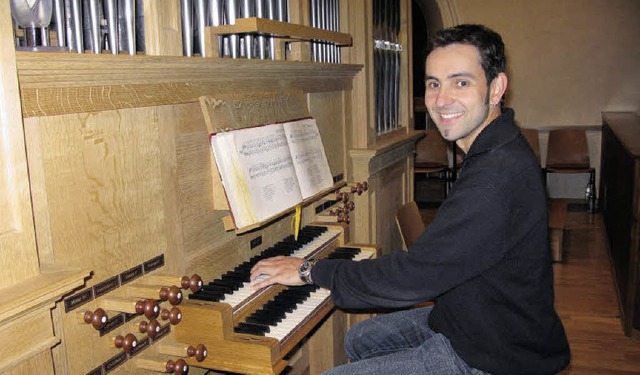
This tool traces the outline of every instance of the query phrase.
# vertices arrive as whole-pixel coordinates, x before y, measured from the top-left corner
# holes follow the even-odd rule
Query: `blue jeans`
[[[362,374],[385,375],[442,374],[452,374],[478,375],[487,373],[470,367],[454,351],[449,341],[444,335],[434,332],[429,328],[428,319],[432,307],[424,307],[381,315],[356,324],[348,331],[345,343],[345,349],[352,363],[337,367],[324,373],[324,375],[355,375]]]

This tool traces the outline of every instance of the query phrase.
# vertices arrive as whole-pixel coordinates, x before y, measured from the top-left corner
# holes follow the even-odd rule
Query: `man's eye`
[[[439,86],[440,85],[436,82],[428,82],[427,84],[427,88],[434,89],[434,88],[438,88]]]
[[[457,81],[457,86],[461,87],[465,87],[468,86],[468,82],[466,81],[459,81],[458,83]]]

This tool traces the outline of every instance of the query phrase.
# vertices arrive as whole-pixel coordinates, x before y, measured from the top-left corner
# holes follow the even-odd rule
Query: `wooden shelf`
[[[240,18],[236,20],[234,25],[224,25],[206,28],[214,35],[245,34],[265,34],[294,41],[320,41],[329,42],[339,46],[352,46],[352,37],[348,34],[284,22],[260,18],[251,17],[253,18]]]
[[[67,294],[84,283],[84,279],[90,276],[90,271],[84,271],[62,270],[43,273],[35,277],[28,279],[5,290],[0,295],[0,325],[12,320],[16,317],[24,315],[30,310],[45,306],[48,310],[56,301],[61,299],[63,295]]]
[[[312,63],[307,62],[235,59],[223,59],[163,56],[93,55],[89,54],[18,52],[16,56],[23,116],[28,117],[45,116],[159,105],[198,102],[200,96],[228,92],[248,92],[271,91],[275,88],[286,90],[300,90],[304,92],[330,92],[350,89],[355,75],[362,69],[361,65]]]

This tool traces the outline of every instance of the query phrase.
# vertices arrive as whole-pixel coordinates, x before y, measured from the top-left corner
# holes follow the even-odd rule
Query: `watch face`
[[[307,261],[305,261],[301,263],[300,268],[299,267],[300,272],[306,272],[310,267],[310,263]]]

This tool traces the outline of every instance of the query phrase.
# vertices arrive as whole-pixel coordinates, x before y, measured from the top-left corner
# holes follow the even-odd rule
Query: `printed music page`
[[[235,148],[233,132],[223,132],[212,135],[210,139],[215,161],[218,169],[228,202],[236,227],[243,227],[259,221],[255,213],[246,180]]]
[[[333,185],[333,180],[316,120],[312,118],[310,118],[282,124],[288,141],[294,168],[298,177],[298,181],[303,199],[310,197],[323,190],[329,188]]]
[[[281,124],[274,124],[233,131],[235,147],[251,198],[254,210],[259,221],[264,220],[294,206],[302,201],[302,198],[285,133]]]

